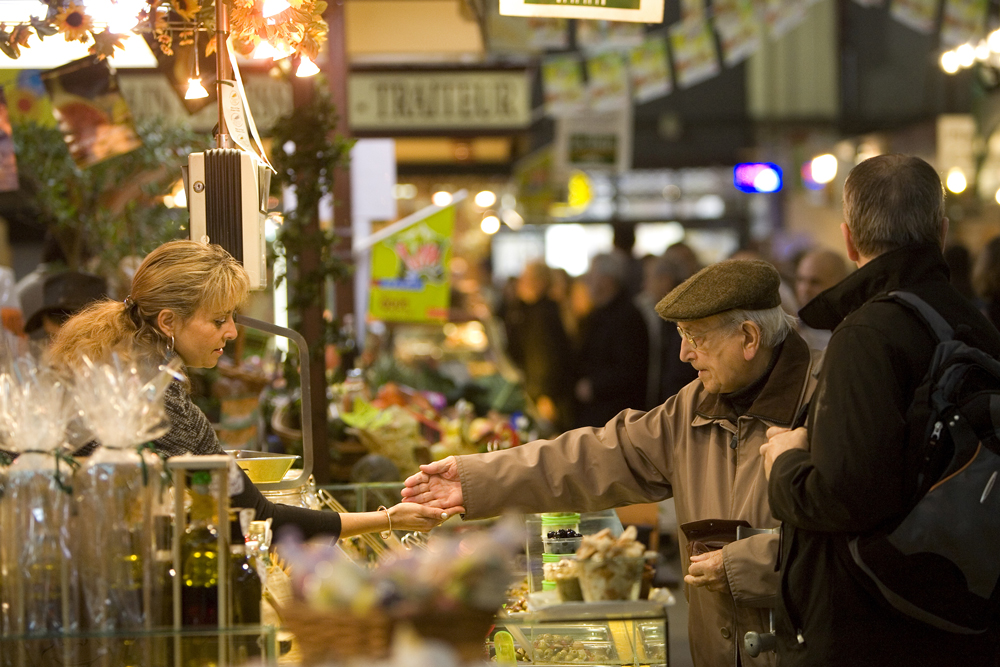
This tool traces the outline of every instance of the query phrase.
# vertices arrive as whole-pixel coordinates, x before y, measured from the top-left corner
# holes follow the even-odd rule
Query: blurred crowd
[[[657,301],[704,266],[693,249],[682,241],[669,246],[662,255],[633,256],[628,241],[616,236],[616,246],[611,252],[595,255],[586,273],[576,278],[560,268],[549,268],[542,259],[529,262],[520,275],[507,280],[494,308],[506,331],[508,356],[524,375],[526,390],[555,433],[581,426],[602,426],[623,408],[654,408],[698,376],[688,363],[680,361],[680,338],[674,324],[662,320],[654,310]],[[740,249],[730,259],[763,259],[775,265],[782,277],[782,307],[792,315],[820,293],[844,279],[855,268],[842,253],[826,247],[810,247],[781,262],[756,249]],[[974,254],[962,244],[950,244],[944,252],[954,286],[1000,328],[1000,235]],[[799,333],[813,349],[824,350],[832,332],[812,329],[800,322]]]

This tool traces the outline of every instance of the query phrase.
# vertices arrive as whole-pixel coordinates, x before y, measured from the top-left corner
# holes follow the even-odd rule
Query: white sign
[[[663,23],[663,0],[499,0],[499,14],[509,16],[525,16],[588,19],[615,21],[629,21],[645,23]]]
[[[378,131],[419,131],[435,129],[520,129],[530,126],[530,88],[528,76],[525,70],[501,71],[464,70],[435,72],[352,72],[348,81],[349,121],[352,130],[369,132]]]
[[[967,179],[972,180],[975,173],[973,150],[976,134],[976,124],[972,114],[946,114],[938,116],[937,124],[937,153],[936,158],[938,170],[943,174],[947,174],[952,168],[960,168]]]

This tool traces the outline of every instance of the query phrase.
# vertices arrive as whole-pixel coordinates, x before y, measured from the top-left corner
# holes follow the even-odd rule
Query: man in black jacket
[[[539,413],[557,433],[571,428],[573,399],[572,346],[563,326],[558,305],[547,296],[551,283],[551,271],[543,261],[535,261],[527,264],[517,282],[518,306],[510,309],[506,321],[508,352],[512,362],[520,368],[524,376],[525,390],[534,402]]]
[[[809,327],[834,330],[805,429],[773,429],[761,450],[769,476],[769,499],[774,516],[783,522],[782,586],[776,622],[780,664],[787,666],[883,665],[996,665],[998,652],[996,630],[980,635],[960,635],[937,630],[893,609],[854,563],[847,546],[852,537],[895,525],[905,514],[916,485],[916,453],[907,449],[906,412],[927,369],[937,340],[917,316],[895,302],[870,302],[876,296],[897,289],[912,291],[933,306],[955,329],[956,337],[995,356],[1000,355],[1000,333],[950,285],[942,248],[948,228],[940,179],[932,167],[918,157],[886,154],[863,162],[850,173],[844,188],[844,235],[848,256],[860,269],[812,300],[799,313]]]
[[[614,253],[594,256],[585,280],[595,307],[582,324],[580,348],[577,352],[576,372],[577,380],[574,390],[576,399],[575,412],[576,426],[602,426],[623,409],[645,405],[649,352],[647,327],[642,315],[634,305],[624,286],[626,272],[625,261],[620,254]]]

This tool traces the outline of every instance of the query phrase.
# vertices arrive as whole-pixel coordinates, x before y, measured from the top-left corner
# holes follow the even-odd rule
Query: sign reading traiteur
[[[663,23],[663,0],[499,0],[499,11],[500,15],[592,19],[615,21],[629,21],[647,23]]]
[[[530,81],[526,70],[453,70],[449,71],[403,71],[383,72],[356,71],[351,73],[348,82],[350,126],[353,130],[364,132],[392,131],[397,132],[439,130],[492,130],[523,129],[530,125]]]
[[[373,319],[406,322],[443,321],[447,319],[450,302],[450,274],[448,268],[451,256],[451,239],[455,218],[455,206],[448,206],[433,212],[404,229],[375,244],[372,248],[371,260],[372,264],[369,314]]]

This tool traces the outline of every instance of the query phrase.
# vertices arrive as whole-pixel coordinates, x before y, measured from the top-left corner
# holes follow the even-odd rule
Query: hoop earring
[[[167,348],[167,356],[169,357],[174,351],[174,343],[175,345],[174,336],[170,334],[170,339],[169,344]]]

